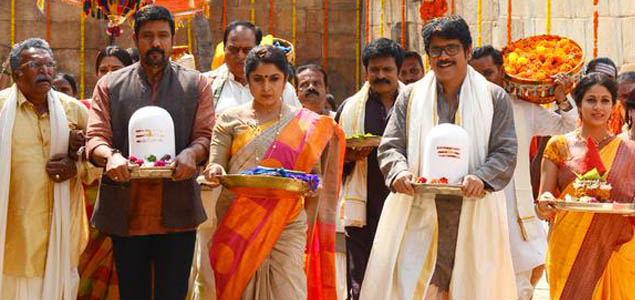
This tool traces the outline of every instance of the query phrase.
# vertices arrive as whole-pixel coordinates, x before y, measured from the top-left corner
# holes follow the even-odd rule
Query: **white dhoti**
[[[436,206],[433,194],[418,194],[414,196],[392,193],[387,199],[382,213],[361,292],[361,300],[400,299],[406,300],[423,299],[430,290],[430,281],[434,272],[438,243],[438,230]],[[459,300],[467,299],[480,300],[509,300],[517,298],[513,267],[509,247],[505,199],[503,192],[488,193],[482,198],[464,198],[460,216],[454,265],[449,291],[450,299]],[[467,131],[470,138],[469,171],[473,172],[484,163],[487,156],[493,111],[492,96],[485,78],[468,66],[468,73],[461,87],[457,123]],[[421,151],[426,134],[436,125],[437,115],[436,107],[437,81],[433,71],[416,84],[411,95],[406,123],[408,164],[410,171],[416,176],[422,175],[423,165]]]

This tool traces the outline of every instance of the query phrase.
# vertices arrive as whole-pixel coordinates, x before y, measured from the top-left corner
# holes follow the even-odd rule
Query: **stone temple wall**
[[[328,27],[328,53],[330,90],[339,102],[355,92],[356,4],[360,3],[360,40],[364,42],[365,8],[366,0],[329,0]],[[599,0],[599,55],[612,57],[618,65],[635,62],[635,0]],[[80,9],[56,0],[51,0],[51,19],[52,45],[61,70],[79,77],[80,59]],[[315,63],[322,64],[325,53],[324,44],[324,0],[296,0],[297,21],[296,64]],[[571,37],[585,47],[587,60],[591,58],[593,40],[592,23],[593,8],[591,0],[552,0],[552,33]],[[194,20],[193,33],[193,47],[199,69],[208,70],[214,46],[222,40],[222,0],[210,0],[211,8],[209,19],[198,17]],[[545,32],[546,0],[513,0],[513,39]],[[500,47],[506,44],[507,0],[483,0],[483,43]],[[86,97],[90,97],[96,79],[94,63],[98,50],[108,45],[110,39],[105,33],[106,26],[104,21],[87,18],[86,27]],[[16,41],[35,36],[46,37],[46,17],[35,7],[36,0],[16,0]],[[423,25],[419,17],[419,7],[422,0],[407,0],[407,48],[423,52],[423,45],[420,33]],[[292,0],[275,0],[275,11],[273,15],[273,27],[275,36],[292,41],[291,22]],[[384,36],[400,41],[401,0],[383,0],[384,6],[383,30]],[[9,49],[10,31],[10,0],[0,0],[0,59],[5,59]],[[464,16],[469,23],[476,43],[476,24],[477,0],[455,0],[456,13]],[[250,18],[251,0],[227,0],[227,21]],[[270,27],[269,0],[255,0],[255,21],[267,35]],[[380,37],[380,0],[370,0],[370,39]],[[132,47],[131,28],[125,24],[123,34],[115,42],[122,47]],[[175,45],[187,45],[187,30],[182,28],[177,31]],[[360,82],[364,78],[363,67],[360,67]]]
[[[614,60],[618,66],[627,63],[635,63],[635,0],[599,0],[598,56],[607,56]],[[552,12],[551,33],[569,37],[576,41],[584,48],[587,61],[592,58],[593,42],[593,17],[594,7],[591,0],[552,0]],[[547,0],[512,0],[512,39],[517,39],[529,36],[546,33],[546,6]],[[483,44],[491,44],[499,48],[503,47],[507,42],[507,0],[482,0],[482,38]],[[409,14],[407,21],[409,32],[410,44],[413,48],[423,51],[423,47],[420,34],[422,28],[418,9],[422,0],[407,1]],[[455,0],[456,13],[464,17],[470,26],[475,45],[477,36],[477,0]],[[384,9],[385,13],[384,24],[389,27],[394,26],[401,20],[401,0],[385,0]],[[372,21],[373,32],[376,37],[379,31],[379,0],[374,0],[372,10],[373,14]]]

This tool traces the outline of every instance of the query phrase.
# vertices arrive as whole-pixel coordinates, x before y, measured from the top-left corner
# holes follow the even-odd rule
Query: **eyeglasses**
[[[429,52],[430,57],[435,58],[440,57],[444,51],[446,55],[450,56],[454,56],[459,53],[459,52],[461,48],[459,45],[453,44],[454,45],[449,45],[445,47],[430,47]]]
[[[254,48],[252,47],[237,47],[229,45],[229,46],[226,47],[228,52],[231,54],[236,55],[240,52],[241,52],[246,55],[247,54]]]
[[[27,67],[33,70],[39,70],[45,67],[49,70],[51,70],[55,69],[57,65],[55,62],[51,61],[47,62],[30,61],[24,64],[20,67]]]

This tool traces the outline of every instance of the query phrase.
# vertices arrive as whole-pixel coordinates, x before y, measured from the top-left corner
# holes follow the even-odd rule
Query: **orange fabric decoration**
[[[327,72],[328,72],[328,48],[329,30],[328,26],[329,14],[329,5],[328,0],[324,0],[324,13],[323,11],[324,19],[324,67]]]
[[[274,0],[270,0],[269,3],[269,33],[273,35],[275,35],[275,4]]]
[[[421,4],[420,11],[421,20],[425,22],[432,19],[440,17],[446,14],[448,10],[448,5],[446,0],[423,0]]]

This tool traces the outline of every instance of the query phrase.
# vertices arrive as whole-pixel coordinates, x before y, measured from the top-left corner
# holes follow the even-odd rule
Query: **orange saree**
[[[334,299],[335,291],[335,208],[339,185],[339,179],[343,164],[344,138],[341,130],[332,119],[303,110],[288,112],[276,123],[232,133],[227,166],[228,173],[240,172],[257,165],[265,167],[289,169],[309,173],[317,169],[322,176],[322,193],[316,199],[307,199],[303,196],[275,189],[231,189],[232,199],[214,235],[209,255],[215,276],[217,299],[267,299],[305,295],[310,299]],[[306,281],[300,280],[277,281],[276,276],[282,272],[275,271],[286,267],[274,265],[280,260],[271,258],[289,249],[287,260],[304,260],[294,256],[298,247],[297,237],[293,243],[288,239],[290,232],[294,235],[303,234],[306,239],[299,245],[306,248],[305,267]],[[271,269],[267,276],[254,277],[263,266]],[[291,266],[301,270],[289,270],[289,273],[302,272],[302,263]],[[305,227],[294,226],[299,223]],[[298,287],[298,283],[306,285]]]
[[[586,299],[602,300],[615,299],[626,300],[635,298],[635,242],[634,227],[625,216],[615,215],[559,211],[555,218],[549,240],[549,247],[546,267],[548,274],[551,299],[569,300]],[[617,137],[600,150],[600,156],[609,173],[607,180],[612,186],[611,199],[618,202],[634,202],[635,186],[635,179],[632,175],[632,171],[635,167],[635,144]],[[580,173],[581,158],[572,156],[569,151],[567,136],[555,136],[548,142],[544,157],[559,165],[558,186],[563,194],[573,194],[572,184],[575,179],[574,171]]]

